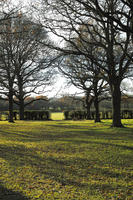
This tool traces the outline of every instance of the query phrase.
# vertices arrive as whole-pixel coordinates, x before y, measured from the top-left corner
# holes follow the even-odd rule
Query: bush
[[[86,112],[84,111],[80,111],[76,110],[78,111],[73,110],[71,111],[65,111],[64,114],[66,120],[70,120],[69,119],[73,120],[77,120],[86,119]]]
[[[27,120],[49,120],[50,119],[50,115],[49,111],[25,111],[24,114],[24,119]]]
[[[133,112],[129,110],[123,110],[121,113],[121,118],[124,119],[132,119],[133,117]]]
[[[64,115],[66,121],[67,120],[69,119],[69,111],[64,111]]]

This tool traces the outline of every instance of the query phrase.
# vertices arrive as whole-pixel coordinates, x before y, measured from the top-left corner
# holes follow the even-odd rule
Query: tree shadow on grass
[[[110,180],[119,179],[117,180],[130,179],[127,181],[131,181],[133,177],[132,174],[127,171],[122,171],[117,170],[123,165],[115,161],[111,165],[116,171],[111,168],[105,168],[102,165],[106,164],[105,161],[109,164],[108,161],[104,160],[98,161],[96,157],[92,158],[88,157],[81,158],[80,155],[75,155],[75,157],[70,157],[68,160],[68,157],[57,157],[53,155],[47,155],[48,152],[42,151],[42,153],[47,153],[40,157],[34,149],[30,149],[26,148],[22,145],[17,146],[13,147],[5,144],[0,146],[0,157],[6,159],[12,168],[22,167],[26,165],[36,170],[34,172],[38,174],[38,176],[42,175],[44,180],[47,179],[55,181],[61,184],[61,187],[72,186],[76,187],[80,190],[85,190],[89,187],[94,194],[97,188],[101,193],[106,192],[104,193],[109,193],[116,189],[117,185],[123,192],[124,190],[123,185],[118,183],[118,184],[114,185],[110,183]],[[0,200],[28,200],[27,198],[20,194],[7,189],[2,186],[0,189]],[[132,155],[129,155],[127,162],[131,159]],[[60,147],[59,153],[65,150]],[[126,159],[124,154],[122,155],[123,159]],[[106,143],[101,145],[105,145],[105,148],[107,148]],[[54,149],[51,149],[52,152],[55,153]],[[64,152],[64,155],[67,155],[67,152]],[[130,163],[130,167],[131,165],[133,163]],[[123,168],[126,165],[124,164]],[[124,149],[127,147],[123,147]],[[92,183],[90,182],[92,179]],[[133,149],[128,149],[131,150]]]
[[[125,128],[127,129],[119,128],[109,128],[104,129],[104,127],[95,128],[90,126],[91,127],[84,125],[86,126],[81,126],[77,124],[72,125],[66,124],[49,124],[47,125],[48,129],[41,128],[40,132],[37,131],[35,132],[21,131],[21,130],[17,132],[16,129],[12,129],[10,132],[5,130],[1,130],[0,132],[0,136],[7,138],[9,140],[13,140],[28,142],[48,141],[53,141],[51,140],[58,141],[66,141],[70,139],[72,141],[77,140],[75,139],[79,138],[82,140],[81,143],[86,141],[86,143],[91,139],[96,139],[119,140],[123,140],[125,141],[131,139],[129,140],[133,140],[133,128]]]
[[[36,172],[43,174],[46,178],[55,180],[59,182],[63,185],[73,185],[79,187],[87,187],[86,183],[80,183],[78,179],[81,178],[81,179],[87,176],[89,177],[87,169],[90,164],[92,165],[91,172],[92,175],[98,171],[98,174],[107,175],[110,177],[121,177],[121,174],[110,172],[101,171],[94,169],[93,164],[100,166],[105,162],[116,168],[123,167],[130,167],[133,161],[131,151],[128,155],[126,154],[119,154],[120,150],[124,151],[126,150],[133,151],[133,147],[125,143],[123,144],[117,144],[117,140],[122,140],[124,141],[133,140],[132,128],[121,129],[117,132],[118,129],[110,129],[103,130],[103,128],[95,129],[90,127],[88,130],[82,128],[80,131],[80,126],[76,128],[73,126],[69,130],[70,126],[66,126],[66,129],[61,125],[56,128],[60,128],[61,130],[59,133],[58,130],[52,132],[46,131],[40,133],[42,134],[34,133],[33,135],[26,133],[20,133],[18,134],[13,132],[9,133],[2,132],[3,135],[11,136],[10,140],[13,140],[13,135],[17,139],[26,142],[37,142],[39,141],[50,142],[46,148],[41,147],[42,154],[44,154],[44,158],[38,155],[35,148],[27,148],[23,145],[14,146],[10,146],[5,144],[0,144],[0,157],[8,161],[11,167],[17,168],[26,165],[36,168]],[[66,158],[60,158],[54,157],[54,153],[63,154],[67,157],[67,154],[73,155],[75,152],[75,157]],[[92,158],[88,156],[84,159],[77,155],[78,150],[80,155],[84,151],[90,151],[90,155],[92,155]],[[99,151],[99,156],[102,152],[104,148],[105,149],[108,150],[107,154],[105,150],[106,160],[104,157],[102,160],[102,156],[98,157],[98,153],[94,158],[95,152]],[[107,156],[111,149],[118,152],[116,156],[111,153]],[[121,158],[120,162],[117,161],[117,157]],[[122,174],[125,178],[127,174]],[[112,157],[110,162],[109,160],[111,155]],[[47,153],[49,154],[50,151],[51,155],[48,156]],[[69,178],[67,174],[71,175],[71,179],[69,175]],[[66,146],[63,146],[65,142]],[[82,174],[80,171],[81,168]],[[59,142],[57,146],[57,142]],[[75,168],[72,167],[75,166]]]
[[[60,149],[50,149],[53,153],[57,153],[59,154],[63,152],[64,150],[64,155],[65,156],[60,158],[61,157],[58,158],[51,155],[51,154],[47,155],[49,152],[44,149],[44,152],[42,149],[42,153],[45,153],[47,156],[43,158],[38,155],[34,149],[28,149],[21,145],[17,146],[19,147],[15,147],[4,145],[0,145],[0,157],[6,160],[7,160],[11,167],[13,166],[13,168],[22,167],[26,165],[37,168],[36,169],[38,173],[44,174],[45,178],[53,178],[57,181],[62,183],[66,182],[66,184],[74,185],[78,185],[81,187],[86,185],[82,184],[84,185],[78,183],[73,177],[73,175],[77,176],[82,177],[86,176],[88,166],[92,166],[91,171],[91,173],[100,170],[95,170],[95,168],[92,164],[96,164],[101,168],[102,165],[107,164],[104,162],[106,162],[116,168],[122,167],[126,167],[130,166],[133,161],[132,157],[132,153],[124,155],[125,154],[121,155],[116,155],[112,153],[108,155],[108,151],[105,155],[106,159],[101,157],[100,155],[100,151],[99,149],[99,154],[100,158],[96,156],[96,157],[89,158],[91,157],[81,158],[79,154],[78,156],[77,154],[73,157],[69,159],[65,157],[67,154],[62,147],[60,145]],[[96,142],[88,142],[89,145],[102,145],[101,149],[105,148],[106,149],[115,148],[115,151],[117,148],[121,148],[121,150],[133,150],[132,147],[129,147],[115,144],[111,144]],[[67,173],[71,174],[72,179],[70,180],[69,181],[65,175],[65,173]],[[71,146],[71,151],[72,151],[74,152],[70,154],[77,153],[73,151],[74,150],[74,146]],[[118,157],[121,157],[122,161],[120,160],[120,162],[116,161]],[[78,169],[82,169],[82,174],[81,172],[79,173]],[[111,155],[111,161],[107,161],[110,157]],[[86,150],[84,148],[80,150],[82,151]],[[93,155],[93,151],[92,153],[89,155]],[[77,170],[74,170],[76,166]],[[116,175],[112,175],[113,178]],[[123,160],[124,160],[126,161],[124,163]],[[79,145],[78,143],[77,141],[77,145]],[[80,142],[83,143],[83,141]],[[131,163],[129,161],[130,159]],[[125,174],[122,175],[125,176]],[[92,152],[91,148],[90,149]],[[72,167],[75,166],[74,168]],[[105,175],[105,170],[104,173]]]
[[[23,195],[18,192],[15,192],[4,187],[5,186],[0,185],[0,200],[31,200],[29,199]]]

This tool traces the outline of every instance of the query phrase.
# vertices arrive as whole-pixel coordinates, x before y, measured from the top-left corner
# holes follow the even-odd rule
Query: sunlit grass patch
[[[92,121],[68,121],[64,120],[60,121],[38,121],[34,122],[30,121],[17,121],[11,125],[7,122],[0,122],[0,182],[3,198],[8,196],[8,192],[12,194],[12,200],[20,199],[19,200],[26,198],[33,200],[37,199],[41,200],[54,199],[65,200],[69,199],[76,200],[106,200],[110,199],[121,200],[132,200],[133,192],[133,124],[133,120],[123,120],[123,122],[128,128],[110,128],[111,120],[105,120],[101,123],[96,124]]]
[[[64,119],[64,115],[63,112],[60,112],[56,113],[51,113],[51,119],[54,120],[63,120]]]

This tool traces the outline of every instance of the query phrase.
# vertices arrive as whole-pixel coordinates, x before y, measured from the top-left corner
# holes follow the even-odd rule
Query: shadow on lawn
[[[4,187],[5,186],[0,185],[0,200],[29,200],[29,199],[18,192],[15,192]]]
[[[117,132],[118,129],[110,129],[103,130],[101,127],[97,130],[91,128],[87,130],[83,129],[79,130],[80,127],[77,127],[77,132],[75,126],[70,131],[69,126],[65,129],[61,126],[57,126],[62,130],[59,133],[58,130],[51,132],[45,131],[38,135],[38,133],[34,133],[34,135],[23,134],[19,133],[17,136],[17,133],[7,133],[7,136],[16,136],[18,141],[31,142],[36,142],[40,141],[45,142],[50,141],[48,148],[49,149],[45,148],[45,144],[40,148],[41,154],[38,155],[36,147],[31,148],[27,148],[23,145],[14,146],[10,146],[5,144],[0,144],[0,157],[4,159],[9,163],[11,168],[15,168],[19,167],[28,166],[32,169],[34,168],[36,173],[40,176],[43,175],[44,179],[50,179],[59,182],[62,186],[69,185],[78,187],[83,188],[87,188],[90,177],[100,183],[101,179],[105,180],[107,179],[109,180],[114,178],[122,180],[124,179],[128,179],[132,180],[133,178],[130,173],[120,170],[122,171],[117,170],[123,167],[131,167],[133,163],[133,159],[132,155],[133,147],[125,144],[117,144],[117,140],[122,140],[124,141],[133,140],[132,128],[121,129]],[[13,191],[9,191],[9,193],[12,198],[10,198],[3,193],[3,199],[0,195],[0,200],[29,200],[20,194],[14,193]],[[91,188],[94,192],[97,187],[102,191],[104,186],[104,191],[113,190],[117,187],[110,184],[110,186],[106,180],[104,185],[96,184],[92,184]],[[83,159],[79,154],[85,151],[91,154],[89,156],[85,155]],[[132,151],[128,154],[119,154],[120,152],[126,150]],[[0,187],[0,193],[5,190],[5,193],[8,193],[8,189]],[[104,148],[106,159],[104,158],[104,154],[99,157],[96,157],[102,153]],[[105,168],[104,170],[104,165],[110,166],[110,168]],[[114,150],[114,156],[112,151],[109,155],[109,151]],[[118,186],[123,190],[122,184]],[[112,166],[116,170],[115,170],[111,169]],[[66,143],[66,147],[62,146]],[[121,159],[119,162],[117,158]],[[14,140],[11,137],[10,140]],[[63,153],[64,157],[61,157]],[[5,132],[2,133],[4,136]],[[77,148],[79,152],[78,155]],[[117,153],[115,156],[115,151]],[[86,179],[86,182],[83,180]]]
[[[119,183],[119,180],[125,180],[127,185],[127,181],[132,182],[133,176],[131,173],[125,171],[113,170],[113,169],[119,169],[120,166],[116,163],[112,165],[114,168],[104,168],[100,162],[95,158],[91,158],[87,157],[81,158],[80,155],[78,156],[66,158],[64,157],[58,158],[53,155],[47,155],[47,152],[42,150],[42,154],[45,152],[44,156],[40,157],[34,149],[27,149],[23,146],[12,147],[4,145],[0,145],[0,156],[9,162],[11,168],[15,168],[19,167],[30,166],[29,170],[32,171],[34,168],[33,176],[37,175],[38,178],[42,176],[44,180],[46,179],[55,181],[61,184],[61,187],[72,186],[76,187],[80,190],[87,190],[87,188],[90,188],[92,195],[97,190],[102,194],[112,193],[116,188],[118,179],[118,186],[120,191],[124,191],[128,190],[128,194],[132,195],[132,188],[128,188]],[[28,200],[27,198],[20,194],[7,189],[0,185],[0,200]],[[116,180],[116,184],[112,184],[111,180]],[[25,176],[28,177],[28,174]],[[52,148],[52,152],[54,153]],[[107,195],[107,199],[109,199]],[[127,159],[130,160],[130,158]],[[67,152],[66,153],[67,156]]]
[[[79,187],[87,187],[87,183],[83,183],[81,180],[85,178],[89,180],[89,176],[95,176],[99,175],[105,178],[108,177],[113,177],[111,178],[118,177],[122,177],[122,179],[126,178],[127,174],[124,172],[113,172],[112,170],[108,169],[104,169],[102,168],[102,164],[112,165],[114,168],[125,167],[132,164],[133,160],[132,158],[132,154],[128,155],[121,155],[122,160],[124,160],[128,163],[127,164],[123,163],[123,167],[121,163],[117,163],[117,156],[114,156],[114,161],[110,163],[109,163],[108,158],[108,156],[106,161],[103,157],[103,160],[98,160],[98,157],[88,157],[82,158],[81,159],[80,154],[75,156],[75,157],[65,157],[65,155],[67,156],[67,152],[64,152],[64,157],[55,157],[51,153],[55,153],[59,149],[50,149],[51,152],[50,154],[45,150],[47,149],[42,150],[42,153],[44,153],[44,156],[39,156],[35,150],[36,149],[28,149],[21,145],[22,146],[14,146],[0,145],[0,157],[5,159],[9,163],[11,168],[15,168],[19,167],[30,166],[32,170],[32,168],[34,168],[36,173],[44,176],[44,178],[48,179],[52,179],[62,184],[63,185],[73,185]],[[126,147],[121,146],[121,148],[125,149]],[[102,145],[108,145],[103,143],[102,143]],[[126,161],[126,157],[128,158],[127,161]],[[131,163],[128,162],[130,159]],[[11,199],[14,200],[18,200],[16,199]],[[64,149],[61,150],[62,152]],[[73,154],[72,151],[71,154]],[[113,155],[112,153],[111,156]],[[101,156],[100,159],[102,158]]]
[[[46,140],[53,141],[51,140],[58,141],[69,141],[69,139],[73,142],[78,138],[80,138],[79,142],[84,143],[91,139],[95,139],[118,140],[122,140],[127,141],[125,140],[133,139],[133,128],[112,128],[108,127],[105,130],[103,126],[97,127],[86,126],[81,126],[77,124],[72,125],[66,124],[68,125],[60,124],[60,123],[55,125],[51,124],[48,124],[45,128],[41,127],[40,132],[38,132],[39,127],[38,125],[38,130],[36,126],[37,131],[31,132],[18,130],[18,132],[13,128],[10,132],[5,130],[4,131],[2,130],[0,131],[0,135],[5,137],[10,140],[14,140],[27,142],[31,142],[46,141]]]

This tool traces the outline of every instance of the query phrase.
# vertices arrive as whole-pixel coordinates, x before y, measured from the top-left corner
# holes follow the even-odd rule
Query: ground
[[[57,120],[48,122],[16,121],[15,123],[11,124],[7,122],[0,122],[0,195],[0,200],[52,200],[56,199],[63,200],[116,200],[132,200],[133,194],[133,120],[123,120],[124,125],[128,128],[110,128],[111,121],[105,120],[101,123],[96,124],[92,121],[73,121]]]

